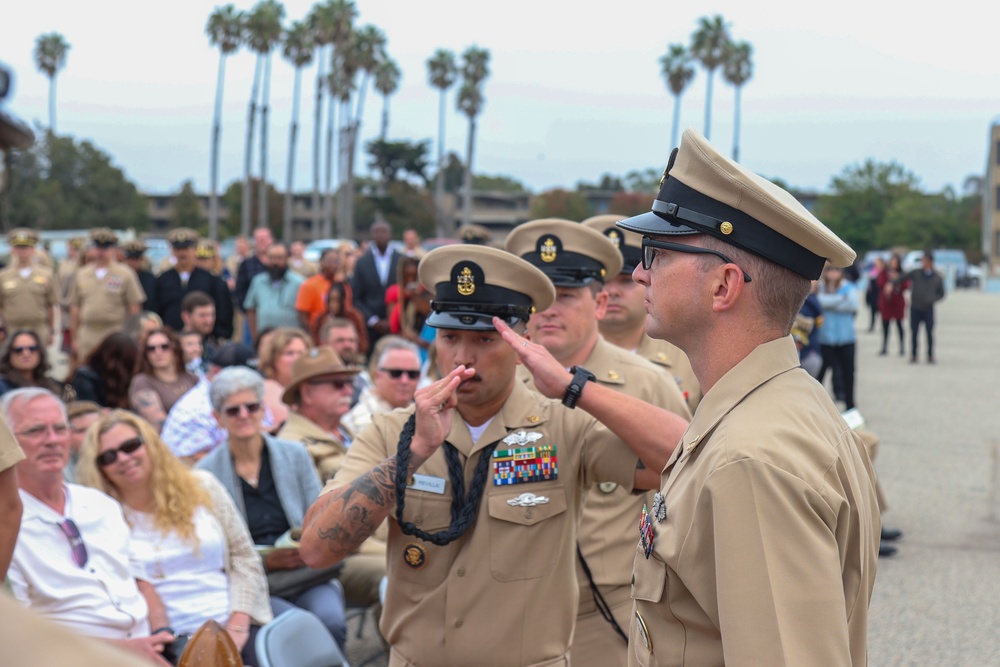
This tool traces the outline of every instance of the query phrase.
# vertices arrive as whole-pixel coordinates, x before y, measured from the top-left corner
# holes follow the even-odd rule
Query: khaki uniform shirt
[[[638,458],[584,411],[567,410],[516,381],[510,396],[475,444],[465,423],[456,411],[448,440],[460,453],[468,486],[481,450],[499,440],[496,452],[528,446],[554,445],[558,479],[508,485],[495,485],[493,462],[475,521],[462,538],[442,547],[402,533],[391,510],[388,549],[388,588],[380,625],[383,637],[392,648],[390,666],[433,665],[437,667],[565,665],[574,623],[577,592],[574,566],[577,531],[584,489],[597,481],[613,481],[630,490]],[[417,472],[405,498],[404,518],[429,533],[445,529],[450,525],[451,489],[444,452],[439,449]],[[354,439],[340,472],[324,490],[346,485],[396,453],[399,434],[413,408],[375,416],[373,424]],[[516,503],[525,493],[547,498],[532,507]],[[516,435],[541,434],[542,438],[528,445],[514,443]]]
[[[633,593],[635,612],[630,631],[630,665],[769,665],[866,665],[867,613],[875,576],[880,526],[875,497],[873,468],[856,433],[846,425],[823,388],[801,368],[791,336],[759,346],[711,388],[661,476],[661,492],[665,498],[665,520],[652,519],[653,551],[646,559],[637,530]]]
[[[59,292],[56,278],[50,269],[39,266],[33,266],[26,277],[22,277],[20,269],[12,266],[0,271],[0,308],[3,312],[7,322],[8,332],[23,328],[35,331],[39,336],[43,345],[47,344],[49,333],[49,324],[53,316],[53,308],[59,304]]]
[[[642,341],[635,352],[640,356],[668,369],[674,378],[687,402],[688,408],[693,415],[702,397],[700,385],[687,356],[681,349],[665,340],[652,338],[644,334]]]
[[[74,333],[77,337],[79,349],[78,357],[81,361],[86,359],[88,353],[108,334],[121,329],[129,313],[129,306],[144,303],[146,296],[134,271],[123,263],[111,262],[103,278],[98,278],[94,264],[88,264],[78,270],[70,287],[69,304],[79,308],[80,330]]]

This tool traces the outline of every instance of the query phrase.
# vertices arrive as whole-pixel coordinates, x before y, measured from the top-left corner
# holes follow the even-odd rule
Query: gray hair
[[[397,350],[403,350],[413,353],[419,363],[421,361],[420,348],[414,343],[398,335],[386,335],[377,342],[374,350],[369,362],[369,372],[373,373],[382,366],[382,361],[388,353]]]
[[[65,403],[57,396],[52,392],[46,389],[37,387],[28,387],[10,391],[4,394],[0,399],[0,407],[7,422],[13,430],[11,415],[14,405],[18,403],[28,403],[42,397],[49,397],[55,400],[59,405],[63,415],[64,421],[68,421]]]
[[[243,366],[235,366],[222,369],[210,382],[210,398],[213,409],[217,412],[221,412],[224,403],[231,396],[242,391],[255,391],[258,401],[263,401],[264,395],[264,379],[258,372]]]

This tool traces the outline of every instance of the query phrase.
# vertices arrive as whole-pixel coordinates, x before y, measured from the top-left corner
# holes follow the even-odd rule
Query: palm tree
[[[485,100],[482,90],[482,84],[490,74],[488,66],[490,55],[488,50],[470,46],[462,55],[463,60],[461,68],[462,83],[458,93],[457,108],[469,118],[469,127],[467,145],[467,156],[463,184],[463,224],[471,224],[472,167],[476,127],[476,118],[482,110]]]
[[[704,134],[706,139],[710,138],[712,93],[714,72],[725,60],[726,49],[730,39],[727,25],[720,14],[711,18],[703,17],[698,20],[698,27],[692,36],[690,51],[693,57],[698,60],[707,71],[707,85]]]
[[[383,105],[380,134],[381,140],[385,141],[387,137],[389,118],[389,97],[395,93],[398,89],[401,77],[401,71],[395,61],[387,56],[379,63],[375,72],[375,89],[383,96]]]
[[[219,47],[220,56],[213,123],[210,174],[209,229],[209,235],[212,240],[216,240],[218,236],[219,201],[218,188],[219,154],[221,139],[221,118],[226,58],[238,48],[241,42],[243,15],[234,5],[229,4],[215,9],[209,17],[206,30],[211,45]]]
[[[739,158],[740,125],[741,117],[741,96],[742,86],[753,76],[752,51],[752,46],[745,41],[729,45],[726,59],[723,68],[723,78],[735,88],[734,113],[733,160],[738,162]]]
[[[271,62],[271,53],[281,39],[283,32],[282,24],[285,14],[284,6],[277,0],[261,0],[253,8],[247,20],[247,39],[249,48],[258,54],[258,68],[263,62],[263,87],[261,101],[261,125],[260,188],[258,192],[258,227],[268,227],[268,192],[267,169],[268,112]]]
[[[675,98],[670,148],[676,147],[678,140],[681,96],[684,90],[692,80],[696,72],[691,65],[691,56],[682,44],[673,44],[668,47],[668,52],[660,58],[661,72],[668,88]]]
[[[325,47],[332,42],[335,25],[335,19],[330,1],[320,4],[314,5],[307,18],[316,53],[317,73],[314,109],[313,160],[313,187],[311,205],[313,238],[318,239],[322,236],[321,224],[322,218],[320,205],[321,147],[320,141],[324,103],[326,97],[326,78],[324,65],[327,59]]]
[[[49,102],[50,130],[54,135],[56,131],[56,75],[65,65],[67,53],[70,47],[61,34],[53,32],[39,36],[36,40],[34,55],[36,66],[48,76],[50,80]]]
[[[435,188],[435,202],[437,225],[437,236],[442,237],[450,236],[451,231],[445,223],[443,207],[444,181],[444,166],[445,118],[446,96],[447,90],[457,81],[457,69],[454,53],[445,49],[438,49],[427,62],[429,84],[440,91],[439,102],[439,131],[437,169]]]
[[[293,207],[294,173],[298,132],[298,123],[302,68],[311,63],[313,56],[313,37],[308,24],[304,21],[292,22],[285,35],[283,54],[295,69],[292,116],[290,131],[289,150],[284,205],[284,214],[282,238],[287,244],[291,239]]]

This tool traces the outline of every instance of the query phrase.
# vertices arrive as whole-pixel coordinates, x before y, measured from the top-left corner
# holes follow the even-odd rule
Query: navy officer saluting
[[[541,347],[518,336],[533,311],[547,308],[555,294],[546,275],[519,258],[495,248],[455,245],[429,251],[419,265],[419,279],[435,296],[427,322],[436,328],[440,380],[418,391],[412,408],[378,416],[354,441],[340,470],[307,514],[300,554],[312,568],[335,563],[354,550],[389,516],[387,594],[379,628],[392,649],[390,666],[515,666],[566,665],[576,612],[575,545],[584,492],[593,482],[610,481],[629,489],[655,484],[670,449],[662,447],[662,433],[650,434],[639,419],[621,419],[619,435],[640,453],[649,469],[637,469],[638,456],[592,417],[540,396],[515,378],[516,355],[529,353],[552,377],[535,380],[569,404],[598,411],[621,395],[572,376]]]

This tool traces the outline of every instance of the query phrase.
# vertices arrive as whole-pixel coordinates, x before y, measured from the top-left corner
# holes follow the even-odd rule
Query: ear
[[[712,292],[712,308],[714,312],[721,312],[731,310],[739,303],[746,284],[743,278],[742,272],[735,264],[727,264],[719,267],[713,275]]]
[[[595,302],[595,316],[598,321],[602,320],[606,313],[609,297],[608,293],[603,289],[594,296]]]

